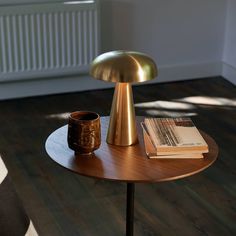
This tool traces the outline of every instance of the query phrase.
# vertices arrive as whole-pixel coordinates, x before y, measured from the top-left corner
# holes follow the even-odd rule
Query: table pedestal
[[[133,236],[133,232],[134,218],[134,198],[135,184],[133,183],[127,183],[127,198],[126,215],[126,236]]]

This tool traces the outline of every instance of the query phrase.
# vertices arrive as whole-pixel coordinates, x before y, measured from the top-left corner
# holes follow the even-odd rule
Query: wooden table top
[[[67,142],[67,125],[55,130],[47,139],[45,147],[48,154],[55,162],[64,167],[81,175],[102,179],[129,182],[157,182],[173,180],[193,175],[194,174],[200,172],[208,167],[216,160],[218,153],[218,147],[214,140],[210,136],[203,132],[201,133],[209,146],[209,153],[205,154],[203,159],[155,159],[149,159],[146,155],[144,147],[142,131],[140,126],[140,122],[145,117],[137,116],[137,125],[139,140],[138,144],[126,147],[122,147],[106,144],[106,137],[109,121],[109,117],[101,117],[101,127],[102,143],[99,149],[95,151],[93,156],[75,156],[73,150],[69,149]]]

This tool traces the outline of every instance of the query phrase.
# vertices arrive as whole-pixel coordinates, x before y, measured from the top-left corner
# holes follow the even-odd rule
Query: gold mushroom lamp
[[[138,142],[138,138],[136,128],[135,110],[133,100],[132,88],[131,84],[148,81],[154,79],[158,73],[155,62],[148,56],[142,53],[129,51],[112,51],[99,55],[92,63],[90,73],[95,79],[116,83],[113,98],[107,137],[107,143],[119,146],[127,146],[132,145]]]

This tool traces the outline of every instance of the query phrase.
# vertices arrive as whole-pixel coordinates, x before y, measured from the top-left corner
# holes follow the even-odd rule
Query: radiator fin
[[[19,12],[15,9],[11,12],[14,6],[5,7],[8,11],[0,8],[0,44],[1,48],[0,53],[0,81],[22,78],[30,78],[30,76],[37,77],[44,71],[44,76],[48,70],[50,75],[57,75],[64,71],[76,73],[87,70],[91,62],[98,54],[99,47],[98,32],[98,13],[96,4],[89,4],[86,8],[84,3],[82,9],[79,5],[69,6],[65,6],[58,4],[54,11],[51,3],[51,11],[47,10],[46,3],[40,7],[38,13],[36,10],[38,5],[28,6],[29,12],[27,12],[27,4],[22,13],[19,7]],[[32,13],[32,7],[35,8]]]

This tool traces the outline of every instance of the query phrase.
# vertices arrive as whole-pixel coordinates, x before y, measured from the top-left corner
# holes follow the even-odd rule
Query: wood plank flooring
[[[113,93],[113,89],[100,90],[5,101],[0,101],[0,153],[5,162],[16,189],[34,223],[40,235],[47,236],[72,236],[76,235],[87,236],[116,236],[125,235],[125,219],[126,185],[121,183],[97,180],[84,177],[74,174],[56,165],[47,155],[44,148],[46,138],[52,131],[67,123],[66,113],[77,110],[90,110],[95,111],[102,115],[109,115]],[[136,105],[136,114],[146,116],[179,116],[190,115],[197,127],[210,134],[218,143],[220,150],[219,158],[214,165],[201,173],[185,179],[157,184],[137,184],[135,195],[135,222],[134,231],[136,236],[150,236],[155,235],[200,236],[204,235],[219,236],[236,235],[236,87],[221,77],[215,77],[188,81],[137,86],[133,88],[134,98]]]

